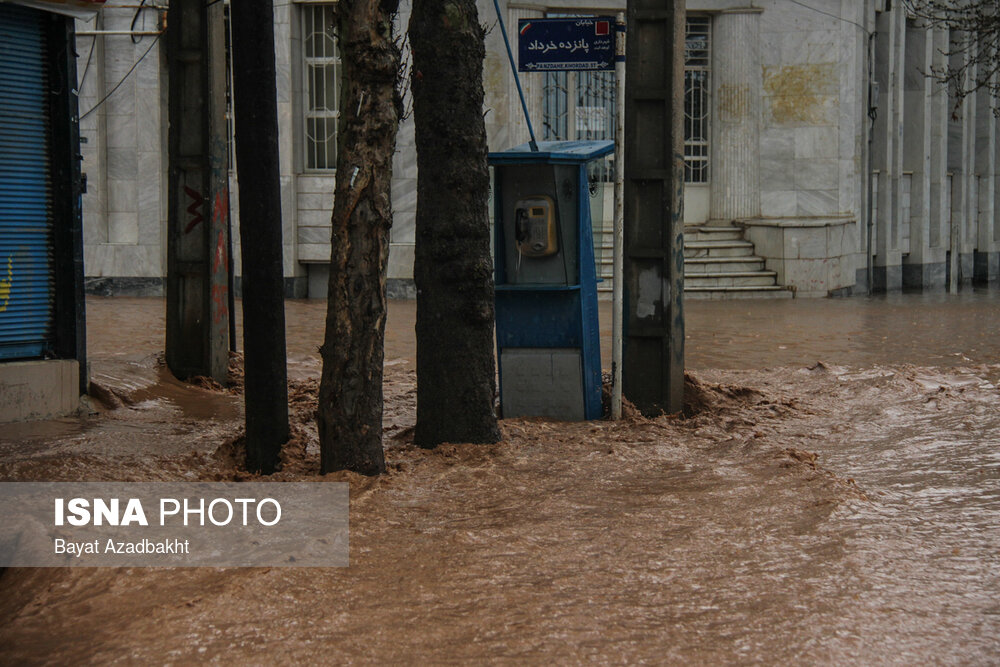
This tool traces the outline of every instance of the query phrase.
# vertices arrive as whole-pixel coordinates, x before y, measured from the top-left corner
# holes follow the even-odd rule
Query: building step
[[[793,289],[783,286],[717,287],[719,288],[689,287],[686,280],[685,287],[685,298],[696,300],[751,299],[776,298],[793,298],[794,294]],[[609,279],[597,284],[597,292],[606,295],[610,295],[613,289],[612,283]]]
[[[744,229],[730,225],[720,226],[704,225],[687,225],[684,229],[684,236],[685,244],[692,242],[715,241],[743,241]],[[611,230],[603,231],[599,230],[594,232],[595,250],[606,250],[611,251],[613,247],[613,234]]]
[[[685,260],[685,274],[724,273],[740,273],[757,272],[765,269],[765,259],[755,256],[747,257],[695,258]],[[613,271],[613,262],[611,258],[597,260],[597,270],[598,276],[610,276]]]
[[[731,226],[716,226],[694,225],[685,227],[684,234],[685,243],[697,241],[712,241],[743,240],[743,229]]]
[[[685,242],[684,251],[685,258],[698,258],[741,257],[752,256],[755,247],[751,242],[740,240],[723,240],[721,241],[699,241]]]
[[[686,225],[684,232],[684,250],[685,294],[687,298],[698,300],[748,299],[761,298],[793,298],[794,290],[778,285],[776,272],[765,269],[765,260],[754,254],[755,248],[752,243],[743,239],[743,230],[728,224]],[[612,290],[613,247],[611,233],[599,234],[594,236],[598,276],[604,279],[598,285],[598,290],[606,299]]]
[[[793,298],[794,294],[793,290],[785,286],[739,287],[721,287],[717,288],[699,287],[689,287],[685,284],[685,298],[698,300],[749,299],[756,299]]]
[[[686,275],[713,273],[752,272],[764,270],[765,259],[755,256],[747,256],[745,257],[719,257],[687,258],[684,263]]]
[[[685,288],[738,287],[772,287],[776,285],[776,273],[772,271],[749,271],[745,272],[690,273],[685,275]]]
[[[685,260],[685,273],[689,275],[693,274],[732,273],[751,273],[764,270],[765,259],[755,256],[746,257],[691,258]],[[599,268],[598,272],[599,276],[611,276],[614,261],[610,258],[598,260]]]

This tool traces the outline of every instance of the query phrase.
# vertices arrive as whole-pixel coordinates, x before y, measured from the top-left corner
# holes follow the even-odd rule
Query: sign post
[[[623,313],[624,219],[624,165],[625,89],[625,19],[623,14],[619,13],[616,18],[615,74],[616,86],[615,148],[614,159],[615,182],[614,187],[613,254],[613,281],[612,334],[612,398],[611,405],[612,419],[621,420],[622,410]]]
[[[613,35],[614,19],[607,17],[577,17],[553,19],[522,19],[518,21],[519,40],[518,47],[519,57],[518,70],[525,72],[558,71],[597,71],[614,69],[614,39]]]

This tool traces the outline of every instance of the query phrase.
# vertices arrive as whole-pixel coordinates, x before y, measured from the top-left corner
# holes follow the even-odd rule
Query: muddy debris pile
[[[543,442],[558,452],[602,451],[612,455],[630,450],[629,457],[642,455],[636,449],[645,446],[691,448],[708,456],[737,454],[779,461],[781,467],[799,467],[837,488],[837,495],[864,497],[844,482],[818,465],[816,454],[767,440],[767,423],[794,415],[796,399],[770,395],[760,390],[737,383],[718,383],[701,380],[692,373],[685,374],[685,408],[683,414],[648,418],[625,400],[622,422],[611,421],[608,415],[599,422],[571,423],[537,418],[501,419],[503,442],[493,445],[446,444],[428,452],[412,445],[416,411],[416,374],[411,368],[389,367],[385,371],[384,442],[389,477],[401,474],[421,461],[434,460],[447,467],[503,457],[506,448],[515,451]],[[267,479],[289,481],[320,477],[319,443],[315,419],[318,401],[318,379],[289,380],[289,412],[291,437],[282,449],[280,469]],[[238,427],[208,458],[198,458],[203,474],[213,479],[258,480],[266,479],[247,471],[243,465],[245,447],[242,429]],[[323,479],[352,481],[369,489],[371,481],[347,471],[327,474]],[[217,391],[240,392],[240,388],[231,388]],[[605,397],[611,396],[608,385],[604,386]],[[239,373],[239,359],[232,367]],[[733,448],[734,438],[741,444]]]

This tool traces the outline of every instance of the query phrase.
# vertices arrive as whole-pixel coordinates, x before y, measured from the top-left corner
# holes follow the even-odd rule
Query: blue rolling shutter
[[[53,335],[53,288],[52,229],[53,225],[50,159],[50,121],[47,95],[49,90],[43,30],[43,12],[4,3],[0,6],[0,360],[41,356],[51,347]]]

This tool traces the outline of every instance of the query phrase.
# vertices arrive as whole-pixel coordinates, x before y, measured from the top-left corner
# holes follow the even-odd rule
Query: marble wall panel
[[[834,158],[838,157],[840,134],[839,128],[827,126],[823,127],[798,127],[791,130],[794,140],[794,155],[796,159]]]
[[[796,190],[774,191],[770,191],[766,190],[761,192],[761,199],[762,215],[765,217],[788,217],[796,215],[798,211]]]
[[[834,190],[839,188],[839,162],[835,159],[795,159],[794,164],[795,186],[799,191],[828,190]],[[828,213],[834,213],[837,209],[832,209]],[[837,202],[839,203],[839,191]]]
[[[822,217],[836,214],[839,203],[839,192],[835,190],[800,190],[796,193],[797,201],[797,211],[794,215]]]
[[[795,170],[796,161],[788,159],[760,159],[760,186],[763,191],[787,191],[794,190],[796,177]]]
[[[138,181],[134,178],[130,179],[121,179],[113,181],[108,184],[109,197],[108,198],[108,206],[109,212],[118,213],[129,213],[134,215],[138,209],[137,205],[138,191]]]
[[[115,212],[113,211],[108,213],[108,239],[110,243],[119,244],[134,244],[138,242],[138,220],[135,211],[125,212]]]

